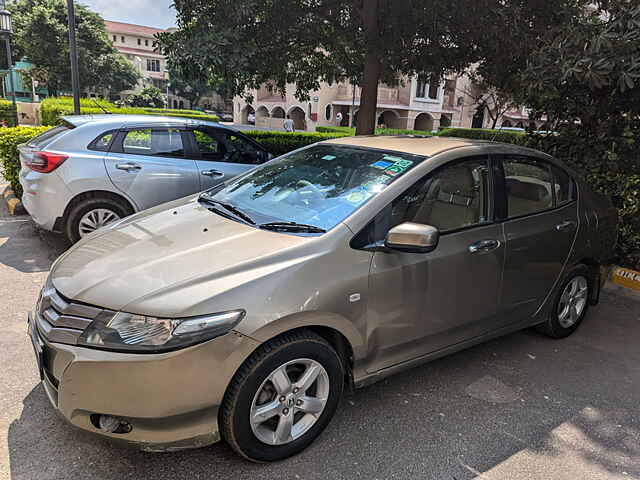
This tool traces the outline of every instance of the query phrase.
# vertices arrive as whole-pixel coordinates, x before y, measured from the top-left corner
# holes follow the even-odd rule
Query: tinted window
[[[515,217],[539,212],[553,207],[552,181],[549,167],[546,163],[525,157],[509,157],[503,160],[504,167],[508,217]]]
[[[92,150],[107,151],[112,140],[115,132],[107,132],[100,137],[94,141],[90,147]]]
[[[557,205],[562,205],[575,199],[575,192],[574,183],[570,176],[563,170],[555,166],[552,166],[556,196]]]
[[[126,132],[122,147],[124,153],[168,157],[183,157],[184,153],[181,132],[175,129],[159,130],[141,129]]]
[[[263,152],[255,145],[244,138],[233,134],[227,134],[226,139],[225,146],[227,150],[227,161],[234,163],[247,164],[260,164],[263,160]]]
[[[225,150],[224,145],[221,141],[220,135],[215,135],[212,131],[208,131],[196,129],[193,133],[198,150],[202,159],[206,160],[219,161],[223,160]]]
[[[488,160],[484,157],[478,157],[446,166],[420,180],[393,202],[391,212],[391,227],[404,222],[412,222],[431,225],[442,231],[453,230],[484,223],[489,220],[489,169]]]
[[[213,199],[233,205],[260,221],[290,221],[308,224],[329,230],[354,212],[398,178],[425,159],[421,156],[393,153],[347,146],[319,144],[281,157],[230,183],[222,189],[211,193]]]

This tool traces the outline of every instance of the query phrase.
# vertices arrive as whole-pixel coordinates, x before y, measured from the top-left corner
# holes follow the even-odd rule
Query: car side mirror
[[[390,249],[408,253],[427,253],[433,251],[437,246],[439,239],[439,230],[433,226],[409,222],[405,222],[392,228],[387,234],[385,241],[385,246]]]

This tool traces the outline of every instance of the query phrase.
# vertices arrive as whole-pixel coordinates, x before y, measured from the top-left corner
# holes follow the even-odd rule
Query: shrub
[[[374,131],[376,135],[409,135],[430,136],[431,132],[403,129],[382,128],[378,128]],[[356,129],[351,127],[333,126],[319,126],[315,128],[317,132],[328,133],[337,133],[349,135],[355,135]]]
[[[12,102],[5,100],[0,99],[0,122],[5,121],[8,126],[15,126],[15,119],[16,111],[13,106]]]
[[[162,115],[167,116],[185,118],[191,118],[216,122],[220,120],[216,115],[208,115],[198,111],[190,110],[171,110],[140,107],[119,107],[112,103],[97,98],[97,102],[106,110],[114,114]],[[58,124],[62,116],[73,115],[73,101],[67,97],[60,98],[47,98],[41,104],[41,115],[43,125],[52,126]],[[105,112],[90,99],[81,99],[81,114],[88,115],[102,114]]]
[[[144,87],[140,92],[131,95],[124,101],[127,105],[135,107],[149,107],[162,108],[165,104],[165,99],[160,89],[154,86]]]
[[[346,134],[333,133],[303,132],[292,132],[294,133],[275,131],[255,131],[247,131],[241,132],[257,140],[267,151],[275,156],[281,155],[310,144],[325,140],[347,136]]]
[[[444,128],[439,131],[438,135],[441,136],[483,140],[492,140],[498,142],[510,143],[515,144],[519,144],[525,141],[526,135],[524,132],[510,131],[487,129],[465,128]]]
[[[20,197],[22,194],[22,190],[19,181],[20,163],[19,158],[18,145],[26,142],[37,135],[49,129],[49,127],[14,127],[10,128],[0,128],[0,165],[2,170],[2,174],[10,184],[16,195]]]

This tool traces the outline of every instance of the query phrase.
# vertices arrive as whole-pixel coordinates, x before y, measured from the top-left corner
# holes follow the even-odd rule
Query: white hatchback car
[[[23,204],[36,223],[45,229],[65,233],[72,243],[101,227],[135,212],[207,189],[242,173],[268,160],[271,156],[265,149],[252,139],[233,129],[216,123],[171,117],[116,115],[66,116],[60,124],[19,147],[21,165],[20,182],[24,190]]]

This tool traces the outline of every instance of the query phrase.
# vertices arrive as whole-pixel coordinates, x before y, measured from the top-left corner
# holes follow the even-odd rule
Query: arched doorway
[[[283,108],[278,106],[277,106],[273,108],[271,114],[272,118],[277,118],[284,119],[285,117],[285,112]]]
[[[184,109],[184,102],[185,101],[181,100],[179,102],[179,109]]]
[[[178,103],[176,99],[174,99],[173,102],[173,108],[176,109],[178,108]]]
[[[390,110],[387,110],[380,113],[379,117],[377,122],[378,126],[384,125],[387,128],[403,128],[401,121],[398,114],[394,111]]]
[[[288,114],[293,121],[295,130],[306,130],[305,119],[305,114],[303,110],[299,107],[294,107],[289,110]]]
[[[351,126],[354,128],[358,127],[357,126],[358,117],[359,109],[355,109],[353,115],[353,120]],[[345,120],[343,118],[343,124]]]
[[[242,109],[241,114],[241,123],[244,124],[248,124],[252,123],[249,117],[252,116],[253,117],[253,121],[255,121],[255,111],[251,105],[247,105]]]
[[[256,119],[260,118],[269,117],[269,113],[268,109],[264,106],[260,106],[256,111],[255,116],[256,114]]]
[[[513,125],[511,121],[507,119],[506,119],[502,121],[501,127],[508,128],[512,127]]]
[[[524,124],[522,122],[518,122],[516,125],[516,128],[520,128],[524,129]]]
[[[528,129],[532,131],[536,131],[537,130],[537,126],[536,122],[532,121],[529,124],[529,125]]]
[[[452,123],[452,115],[450,114],[442,114],[441,116],[440,123],[440,127],[447,128],[447,127],[451,127]]]
[[[477,109],[474,115],[473,115],[471,128],[483,128],[484,124],[485,112],[486,105],[482,105],[477,108]]]
[[[432,116],[427,113],[421,113],[416,117],[414,125],[414,129],[419,131],[432,132],[434,128],[434,120]]]

